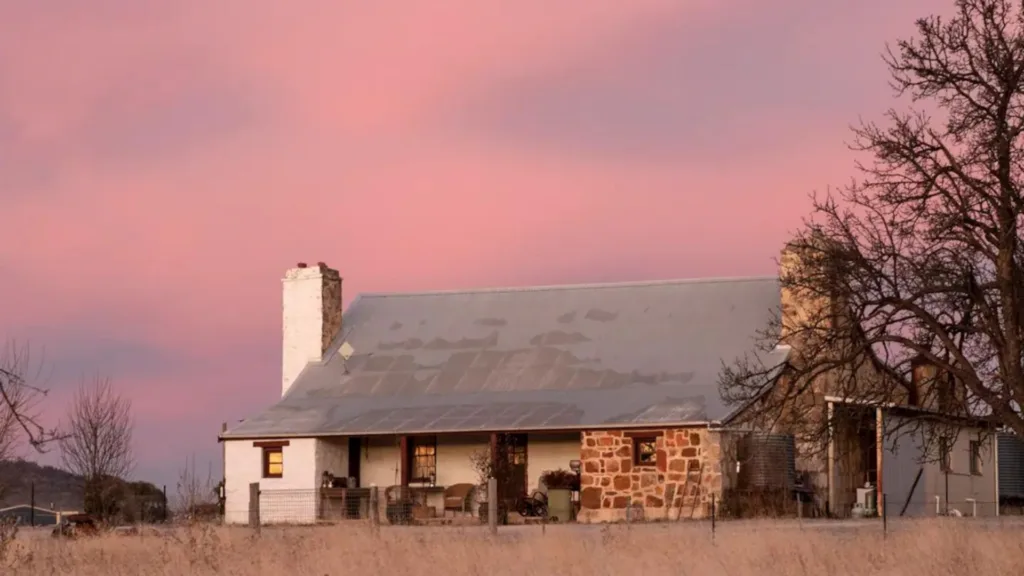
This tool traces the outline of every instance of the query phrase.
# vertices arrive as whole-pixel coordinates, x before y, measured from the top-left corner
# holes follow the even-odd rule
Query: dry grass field
[[[203,526],[170,530],[162,535],[112,536],[61,542],[39,534],[22,533],[7,549],[0,570],[4,575],[71,574],[86,576],[145,575],[360,575],[381,574],[521,576],[535,574],[574,576],[623,575],[778,575],[906,575],[910,576],[1019,575],[1024,564],[1024,534],[1019,523],[988,525],[946,519],[922,521],[904,525],[884,539],[878,529],[801,528],[764,521],[721,526],[713,542],[707,526],[679,524],[594,527],[558,526],[505,529],[494,539],[480,528],[381,528],[376,535],[364,526],[309,528],[266,528],[258,539],[245,529]]]

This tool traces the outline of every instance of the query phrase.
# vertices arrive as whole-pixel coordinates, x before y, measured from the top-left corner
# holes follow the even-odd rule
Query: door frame
[[[492,459],[497,462],[499,458],[506,459],[506,465],[512,465],[511,459],[512,451],[521,450],[523,458],[522,487],[523,492],[529,492],[529,450],[528,433],[495,433],[491,435],[492,451]],[[521,495],[508,493],[511,489],[507,486],[499,486],[500,498],[505,499],[517,498]]]

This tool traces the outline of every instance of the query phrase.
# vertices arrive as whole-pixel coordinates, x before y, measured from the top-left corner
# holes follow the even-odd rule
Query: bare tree
[[[65,469],[84,478],[86,509],[107,518],[116,511],[115,493],[122,480],[131,473],[134,463],[132,448],[133,422],[131,401],[114,390],[109,379],[97,378],[81,383],[74,396],[68,412],[60,444],[62,462]]]
[[[775,381],[769,365],[749,357],[726,369],[719,384],[728,401],[753,406],[752,411],[796,419],[806,416],[807,434],[819,438],[825,431],[815,412],[799,410],[801,398],[823,393],[870,402],[909,404],[977,418],[1024,433],[1024,364],[1024,248],[1020,229],[1024,207],[1024,4],[1009,0],[957,0],[955,15],[947,21],[935,16],[917,20],[917,38],[900,41],[883,55],[897,96],[909,96],[908,110],[888,110],[884,126],[865,122],[854,128],[854,150],[872,158],[855,166],[860,176],[848,185],[814,198],[813,213],[791,243],[790,258],[781,262],[783,294],[799,295],[807,305],[798,312],[785,307],[762,335],[765,351],[782,341],[794,345],[785,378]],[[931,366],[923,380],[912,377],[921,366]]]
[[[208,469],[205,475],[201,475],[196,467],[194,455],[190,459],[186,459],[184,468],[180,471],[177,486],[177,492],[176,513],[190,520],[213,517],[218,513],[218,485],[213,482],[212,462],[208,464]]]
[[[27,345],[23,345],[10,341],[0,348],[0,462],[14,459],[19,456],[22,447],[29,446],[40,452],[45,452],[49,443],[58,438],[55,430],[45,428],[40,422],[40,405],[48,392],[38,384],[42,373],[42,362],[36,369],[32,368],[30,349]],[[0,478],[0,497],[2,497],[6,478]]]
[[[55,429],[46,429],[40,422],[39,405],[49,392],[38,383],[42,374],[42,362],[35,370],[31,366],[30,347],[10,340],[0,350],[0,460],[10,459],[16,455],[17,447],[24,443],[41,452],[46,450],[47,445],[58,437]]]

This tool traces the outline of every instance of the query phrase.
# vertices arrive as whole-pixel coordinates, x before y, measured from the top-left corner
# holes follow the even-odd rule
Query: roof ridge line
[[[443,295],[529,292],[539,292],[546,291],[592,289],[617,288],[718,283],[760,282],[772,280],[777,281],[779,277],[770,275],[758,276],[713,277],[611,282],[522,286],[470,288],[460,289],[448,289],[402,292],[398,291],[382,292],[363,292],[358,295],[364,298],[401,297]]]

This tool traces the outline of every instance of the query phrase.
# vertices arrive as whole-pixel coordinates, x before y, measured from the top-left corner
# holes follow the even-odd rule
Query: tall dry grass
[[[507,528],[494,540],[483,529],[382,528],[377,535],[362,526],[315,528],[265,529],[258,539],[245,529],[213,527],[182,528],[164,536],[111,536],[73,541],[56,541],[44,536],[20,536],[0,570],[4,575],[71,574],[86,576],[208,574],[245,575],[371,575],[381,574],[522,576],[532,574],[575,576],[622,575],[782,575],[904,575],[911,576],[1020,575],[1024,569],[1024,541],[1020,526],[982,527],[979,523],[936,520],[904,525],[884,541],[881,532],[872,528],[843,532],[827,529],[802,529],[767,523],[721,526],[713,543],[705,526],[661,525],[598,528],[550,525],[542,535],[540,528]]]

